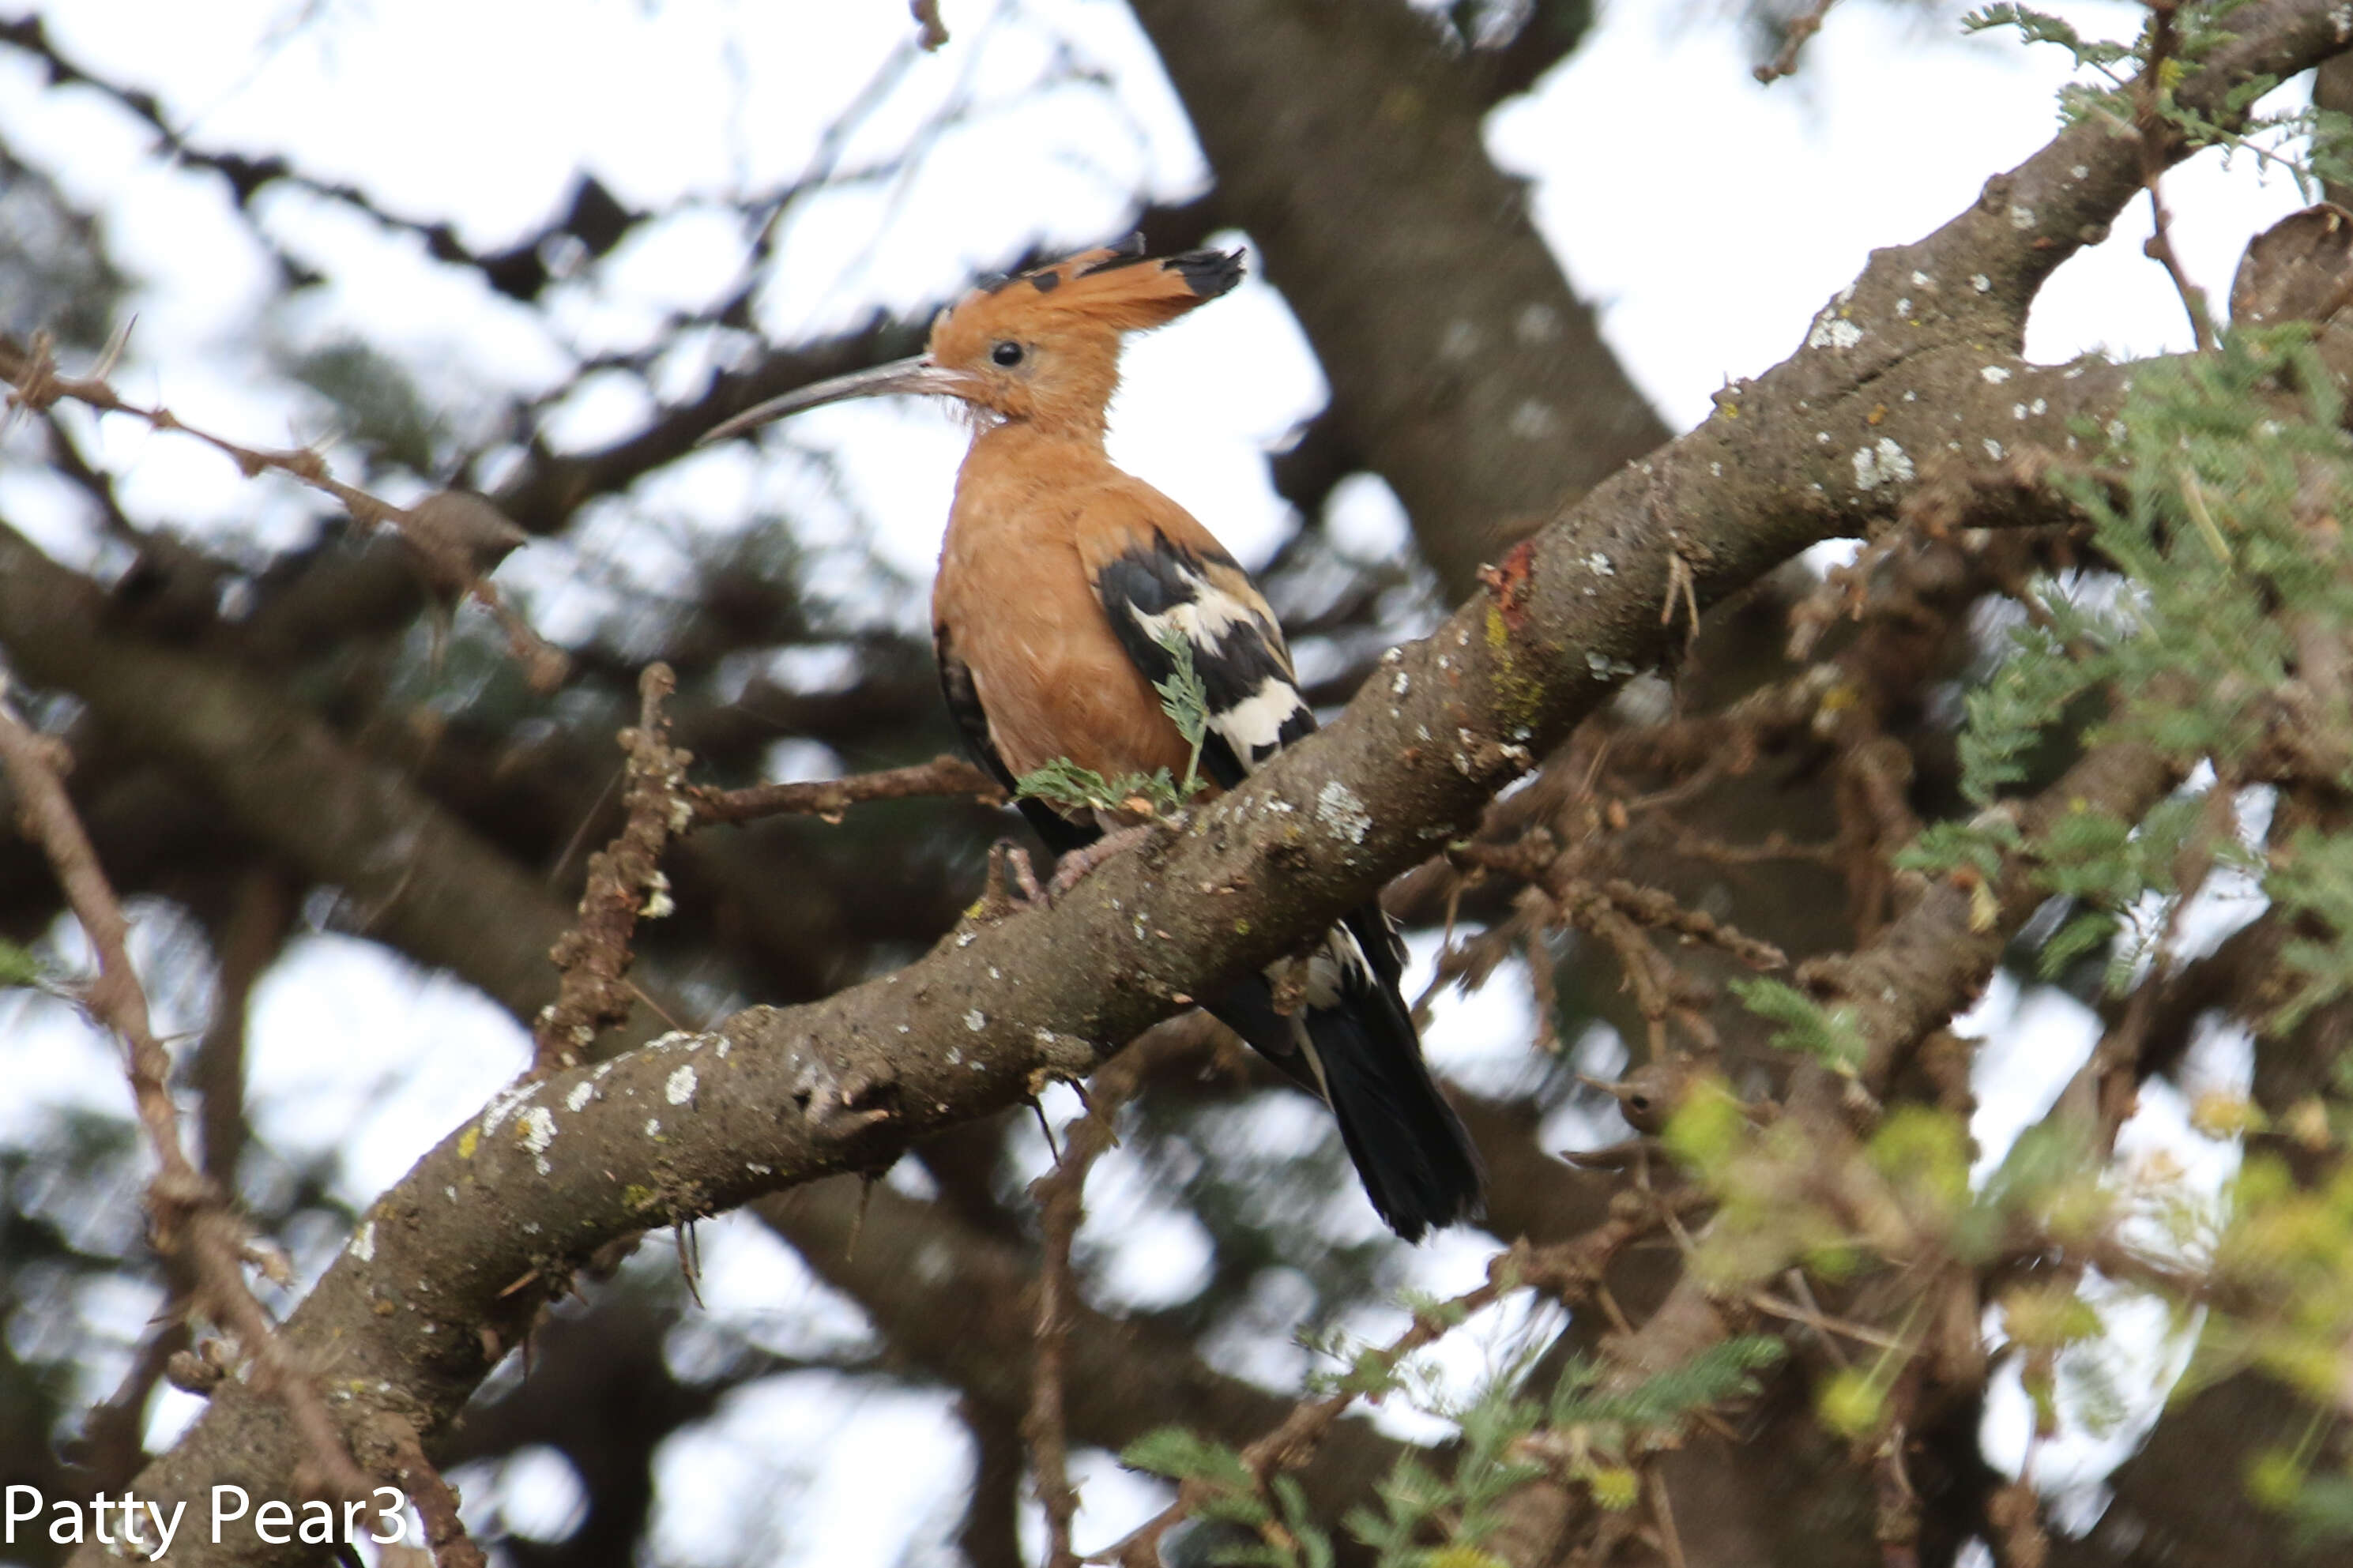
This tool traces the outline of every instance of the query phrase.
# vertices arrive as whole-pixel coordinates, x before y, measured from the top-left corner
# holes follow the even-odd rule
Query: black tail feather
[[[1483,1169],[1465,1130],[1440,1091],[1422,1057],[1409,1013],[1386,964],[1369,968],[1361,958],[1342,966],[1336,1005],[1303,1007],[1290,1018],[1275,1014],[1269,983],[1255,974],[1219,998],[1210,1010],[1289,1074],[1321,1089],[1332,1108],[1345,1146],[1373,1207],[1400,1237],[1418,1242],[1429,1229],[1478,1217],[1482,1211]]]
[[[1417,1242],[1429,1229],[1479,1216],[1482,1210],[1483,1171],[1467,1132],[1430,1076],[1402,1001],[1388,986],[1347,984],[1343,1007],[1307,1010],[1303,1016],[1324,1077],[1326,1092],[1349,1153],[1375,1208],[1401,1237]]]

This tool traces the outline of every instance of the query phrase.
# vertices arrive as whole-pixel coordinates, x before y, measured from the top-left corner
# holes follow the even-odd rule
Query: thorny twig
[[[346,1500],[364,1497],[371,1488],[315,1386],[295,1363],[243,1276],[248,1263],[282,1271],[282,1258],[255,1242],[218,1187],[195,1170],[184,1150],[169,1088],[170,1058],[153,1030],[146,996],[127,953],[128,921],[60,780],[58,749],[19,720],[6,701],[5,679],[0,679],[0,765],[16,795],[22,830],[44,850],[97,956],[99,974],[83,994],[83,1005],[123,1041],[137,1115],[159,1164],[147,1195],[152,1243],[166,1256],[185,1250],[192,1259],[196,1288],[191,1306],[233,1334],[250,1363],[252,1385],[285,1402],[326,1488]]]
[[[403,539],[441,593],[474,597],[498,620],[533,687],[544,692],[560,686],[569,672],[569,658],[541,637],[503,599],[485,574],[524,537],[482,499],[451,491],[438,492],[414,508],[400,508],[332,476],[322,455],[309,447],[276,449],[248,447],[185,423],[164,407],[137,405],[123,399],[108,381],[111,352],[87,376],[69,376],[58,371],[48,334],[36,331],[26,348],[0,338],[0,376],[10,387],[5,405],[11,415],[17,407],[46,415],[60,398],[77,401],[101,412],[131,415],[160,431],[179,431],[224,453],[249,479],[274,469],[332,497],[363,526],[388,525]]]
[[[1665,1050],[1664,1027],[1670,1017],[1680,1022],[1700,1044],[1712,1049],[1717,1041],[1701,1009],[1710,998],[1706,990],[1662,954],[1643,928],[1669,930],[1684,941],[1712,944],[1752,969],[1771,970],[1787,966],[1782,951],[1702,911],[1689,910],[1669,893],[1620,878],[1598,878],[1584,874],[1584,859],[1577,851],[1561,849],[1547,833],[1536,833],[1504,846],[1472,844],[1453,852],[1461,860],[1521,878],[1549,907],[1550,922],[1567,925],[1600,940],[1617,955],[1625,982],[1651,1031],[1654,1054]],[[1537,917],[1539,911],[1524,908],[1516,919]]]
[[[669,885],[658,864],[668,839],[691,821],[692,808],[682,779],[691,754],[670,745],[661,704],[675,689],[675,678],[667,664],[649,665],[640,679],[640,722],[620,735],[626,763],[625,826],[606,849],[591,857],[575,926],[558,941],[550,955],[563,971],[558,997],[534,1021],[533,1073],[539,1077],[574,1064],[597,1032],[628,1020],[636,994],[626,979],[637,921],[670,913]]]
[[[692,826],[738,823],[775,815],[812,814],[834,822],[851,805],[869,802],[922,796],[970,795],[990,805],[1002,804],[1007,797],[1002,787],[982,769],[962,759],[942,755],[929,763],[828,780],[754,785],[728,791],[691,784],[684,793],[693,808]]]
[[[275,867],[252,869],[243,878],[231,912],[216,932],[217,975],[209,1022],[187,1066],[186,1081],[199,1097],[196,1117],[203,1174],[220,1192],[235,1192],[241,1152],[249,1136],[244,1103],[246,1017],[253,987],[281,953],[295,911],[295,888]],[[100,1491],[127,1486],[146,1458],[142,1437],[149,1402],[156,1385],[167,1377],[183,1384],[214,1379],[224,1347],[212,1343],[199,1352],[185,1315],[168,1314],[151,1324],[132,1367],[111,1397],[90,1411],[80,1430],[89,1468],[100,1479]],[[174,1297],[186,1298],[195,1290],[192,1259],[184,1253],[164,1258],[164,1283]]]
[[[1662,889],[1639,885],[1624,879],[1610,878],[1599,883],[1599,893],[1641,923],[1671,931],[1687,939],[1716,946],[1752,969],[1770,970],[1787,967],[1787,957],[1777,945],[1752,937],[1703,911],[1689,909]]]
[[[1549,925],[1550,903],[1540,889],[1524,889],[1515,896],[1511,915],[1458,941],[1451,936],[1440,952],[1429,982],[1411,1005],[1417,1025],[1427,1026],[1432,1000],[1450,984],[1466,993],[1481,989],[1503,961],[1516,954],[1528,958],[1533,967],[1546,967],[1535,963],[1533,943],[1539,942]]]

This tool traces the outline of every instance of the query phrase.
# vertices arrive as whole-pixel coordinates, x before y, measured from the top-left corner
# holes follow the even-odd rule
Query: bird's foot
[[[1041,886],[1026,849],[1005,837],[991,846],[982,897],[967,912],[967,918],[982,925],[992,924],[1022,910],[1050,908],[1103,862],[1149,836],[1156,824],[1147,823],[1113,831],[1093,842],[1063,854],[1051,878]]]
[[[1148,822],[1112,831],[1099,839],[1062,855],[1045,890],[1043,900],[1050,908],[1092,871],[1113,856],[1150,837],[1159,824]]]
[[[1018,911],[1041,906],[1047,901],[1033,869],[1027,851],[1008,838],[998,838],[990,848],[982,897],[968,912],[968,918],[983,925],[993,924]]]
[[[1000,841],[1005,852],[1005,862],[1013,884],[1018,890],[1025,904],[1032,907],[1050,901],[1035,874],[1028,851],[1019,846]]]

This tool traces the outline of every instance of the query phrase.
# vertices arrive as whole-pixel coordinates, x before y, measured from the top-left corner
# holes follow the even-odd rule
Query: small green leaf
[[[1139,800],[1151,815],[1165,815],[1179,807],[1192,790],[1181,794],[1164,768],[1151,774],[1131,773],[1110,779],[1065,759],[1056,759],[1016,781],[1016,798],[1036,798],[1062,810],[1124,815],[1133,812]]]
[[[0,988],[39,986],[50,979],[48,972],[37,956],[27,949],[5,940],[0,940]]]
[[[1852,1077],[1869,1056],[1869,1043],[1856,1027],[1852,1013],[1844,1008],[1826,1008],[1793,987],[1767,978],[1736,978],[1730,984],[1748,1011],[1782,1026],[1770,1038],[1775,1047],[1813,1057],[1838,1073]]]
[[[1221,1488],[1250,1489],[1251,1479],[1238,1452],[1182,1427],[1162,1427],[1132,1443],[1121,1455],[1121,1462],[1128,1468],[1178,1480],[1194,1479]]]
[[[1156,638],[1159,647],[1168,655],[1173,668],[1168,679],[1154,683],[1166,711],[1191,750],[1180,790],[1188,797],[1198,785],[1199,758],[1208,730],[1209,709],[1206,686],[1197,669],[1193,647],[1182,633],[1170,626]]]

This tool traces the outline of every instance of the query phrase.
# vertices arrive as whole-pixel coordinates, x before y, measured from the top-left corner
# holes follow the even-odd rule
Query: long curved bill
[[[969,395],[970,384],[965,374],[937,365],[926,355],[919,355],[805,385],[732,416],[700,437],[697,445],[705,445],[733,437],[768,422],[819,405],[852,398],[898,394]]]

